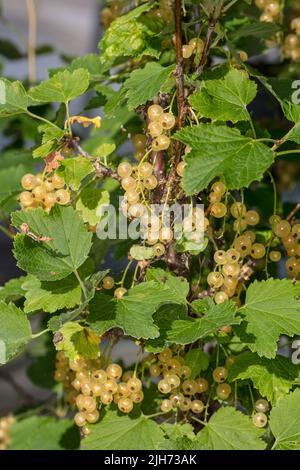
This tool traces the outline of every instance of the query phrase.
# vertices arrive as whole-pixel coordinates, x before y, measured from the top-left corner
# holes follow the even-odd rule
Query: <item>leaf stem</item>
[[[87,293],[84,283],[81,278],[77,269],[76,271],[75,269],[74,273],[80,285],[85,301],[87,302]]]
[[[37,119],[44,122],[53,127],[58,128],[58,126],[45,118],[41,116],[35,114],[28,110],[26,110],[27,115],[28,115],[33,118],[36,119]]]
[[[32,334],[31,338],[34,339],[35,339],[49,332],[51,330],[48,328],[46,329],[41,331],[35,334]]]
[[[129,261],[125,269],[120,283],[121,287],[125,286],[124,285],[125,280],[129,269],[134,260],[133,259]]]
[[[7,229],[1,225],[0,226],[0,231],[1,231],[7,236],[13,240],[14,239],[14,235]]]
[[[293,150],[289,150],[278,152],[276,153],[276,157],[281,156],[293,154],[298,154],[300,153],[300,149],[297,149]]]

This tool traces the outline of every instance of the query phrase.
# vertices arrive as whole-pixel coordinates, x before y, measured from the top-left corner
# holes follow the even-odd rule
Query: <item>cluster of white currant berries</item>
[[[25,191],[21,192],[19,196],[20,205],[22,209],[34,209],[41,206],[48,213],[55,204],[65,205],[70,202],[70,192],[66,187],[64,179],[55,173],[51,176],[45,176],[41,174],[34,175],[32,174],[25,174],[20,182]]]
[[[281,216],[275,215],[270,218],[270,223],[275,237],[280,240],[287,254],[288,258],[285,264],[286,270],[289,276],[290,277],[295,279],[299,277],[300,273],[300,224],[298,223],[292,225],[288,220],[284,220],[279,217]],[[270,259],[276,262],[280,261],[281,257],[281,252],[276,250],[270,252]]]
[[[290,22],[290,27],[292,32],[286,36],[284,40],[282,52],[284,57],[288,59],[291,59],[297,62],[300,62],[300,18],[295,18]]]
[[[113,277],[109,276],[105,276],[102,281],[102,287],[106,290],[110,290],[114,288],[115,286],[115,281]],[[114,290],[114,297],[115,295],[116,299],[120,299],[126,294],[127,290],[127,289],[123,287],[119,287]]]
[[[10,430],[15,421],[14,417],[10,415],[0,418],[0,450],[6,450],[8,447],[10,443]]]
[[[167,150],[170,145],[170,139],[166,132],[171,130],[175,126],[176,122],[175,116],[169,112],[164,112],[163,108],[160,105],[154,104],[148,107],[147,113],[149,120],[148,127],[148,131],[153,140],[152,141],[152,149],[155,151],[160,151]]]
[[[226,204],[220,201],[225,197],[225,196],[227,192],[227,188],[225,184],[223,182],[219,181],[212,184],[210,195],[209,193],[210,209],[210,213],[213,217],[217,218],[221,218],[224,217],[227,213],[227,209]]]
[[[256,5],[258,9],[262,11],[262,13],[260,17],[260,21],[265,22],[274,22],[278,21],[281,11],[281,6],[280,1],[274,0],[255,0],[255,5]]]
[[[92,361],[88,361],[82,357],[70,362],[63,352],[57,353],[57,369],[55,373],[55,379],[65,385],[69,386],[71,377],[71,383],[74,393],[73,401],[79,411],[75,414],[74,420],[77,426],[81,428],[83,435],[89,434],[90,430],[86,425],[98,422],[100,416],[99,411],[102,406],[109,405],[114,402],[122,413],[130,413],[135,403],[141,403],[144,397],[141,380],[136,377],[133,371],[128,371],[123,374],[123,370],[118,364],[112,363],[108,365],[105,369],[101,368],[101,358]]]
[[[189,58],[194,54],[198,55],[199,57],[202,53],[204,49],[204,43],[202,39],[197,37],[191,39],[188,44],[182,46],[182,54],[184,59],[188,59]]]
[[[268,418],[266,414],[270,409],[270,406],[267,400],[263,399],[259,399],[254,403],[254,408],[256,412],[253,414],[252,419],[254,425],[259,428],[262,428],[266,426],[268,421]]]

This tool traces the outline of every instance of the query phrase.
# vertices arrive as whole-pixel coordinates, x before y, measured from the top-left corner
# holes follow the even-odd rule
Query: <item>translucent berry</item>
[[[76,414],[74,418],[75,424],[79,427],[84,427],[82,426],[86,425],[86,417],[85,413],[80,412]]]
[[[161,135],[152,140],[152,147],[154,151],[162,151],[168,149],[170,145],[170,140],[168,136],[165,135]]]
[[[118,175],[122,178],[130,177],[132,172],[132,165],[128,162],[124,162],[120,163],[117,169],[117,171]]]
[[[25,207],[29,207],[33,204],[34,200],[32,196],[31,192],[30,192],[25,191],[21,193],[19,197],[20,203],[21,205]]]
[[[187,59],[191,57],[193,53],[194,52],[192,47],[189,45],[183,45],[182,48],[182,55],[184,59]]]
[[[278,251],[272,251],[269,253],[269,257],[272,262],[279,262],[281,259],[281,253]]]
[[[151,190],[155,189],[158,183],[157,178],[153,175],[150,176],[144,179],[144,187],[149,190]]]
[[[114,292],[114,296],[118,299],[120,299],[126,294],[127,290],[128,289],[123,288],[119,287],[121,288],[117,288]]]
[[[92,424],[97,422],[99,419],[99,414],[98,410],[94,410],[94,411],[86,413],[85,416],[86,419],[88,423]]]
[[[161,371],[157,364],[154,364],[150,366],[150,375],[153,377],[158,377],[160,375]]]
[[[158,389],[161,393],[166,394],[170,393],[171,391],[171,387],[167,380],[163,379],[158,382]]]
[[[131,412],[133,408],[133,403],[131,399],[127,397],[122,397],[118,402],[118,407],[121,412],[126,413],[126,414]]]
[[[55,205],[56,201],[56,196],[54,192],[48,192],[50,193],[46,193],[43,199],[43,202],[46,208],[51,208]]]
[[[227,299],[228,301],[228,296],[225,292],[221,291],[215,294],[214,299],[216,304],[220,304],[226,301]]]
[[[227,251],[225,255],[227,262],[232,263],[233,263],[237,262],[240,258],[240,253],[236,250],[232,248],[232,249],[227,250]]]
[[[169,384],[172,390],[178,387],[179,387],[180,383],[180,379],[177,375],[173,374],[166,374],[164,378]]]
[[[26,190],[31,190],[37,185],[36,178],[33,174],[25,174],[22,178],[21,183],[22,187]]]
[[[153,172],[153,167],[150,163],[146,162],[143,162],[139,167],[139,174],[142,179],[147,178],[151,176]]]
[[[184,397],[179,403],[179,409],[182,411],[188,411],[191,407],[191,399],[187,397]]]
[[[131,393],[137,392],[141,390],[142,388],[142,384],[141,380],[136,377],[133,377],[129,379],[127,383],[127,386]]]
[[[278,223],[273,224],[273,230],[275,234],[276,235],[281,238],[288,236],[291,230],[291,227],[289,222],[285,220],[283,220]]]
[[[163,113],[163,109],[161,106],[157,105],[154,104],[149,107],[147,113],[150,120],[150,121],[154,121],[158,119]]]
[[[260,412],[255,414],[254,414],[252,418],[253,423],[256,427],[261,428],[265,427],[268,421],[267,417],[264,413]]]
[[[209,273],[207,277],[207,281],[210,286],[214,288],[219,288],[223,285],[224,281],[222,274],[216,271],[212,271],[214,272]]]
[[[240,271],[240,267],[238,263],[226,263],[222,268],[223,273],[227,276],[231,276],[235,277],[239,275]]]
[[[132,137],[132,141],[134,146],[137,150],[144,150],[146,146],[147,142],[147,138],[146,135],[142,134],[137,134]],[[122,177],[126,176],[130,176],[131,173],[127,174],[124,174],[118,175]]]
[[[70,195],[69,191],[68,191],[64,189],[60,189],[55,192],[55,195],[57,203],[61,205],[65,205],[69,203],[70,201]]]
[[[224,250],[217,250],[214,254],[214,261],[219,265],[224,265],[228,260],[226,253]]]
[[[112,363],[107,367],[106,372],[108,376],[109,377],[116,380],[120,378],[122,375],[122,367],[117,364]]]
[[[231,388],[229,384],[225,383],[221,383],[217,386],[216,390],[217,396],[222,400],[227,400],[229,397],[231,393]]]
[[[191,411],[196,414],[201,414],[203,412],[204,408],[204,403],[200,400],[193,400],[190,407]]]
[[[247,62],[249,57],[248,56],[247,52],[243,51],[240,51],[239,54],[239,56],[242,62]]]
[[[99,383],[103,383],[107,381],[107,372],[101,369],[99,370],[94,371],[92,375],[93,379],[98,381]]]
[[[234,248],[244,257],[251,253],[252,244],[251,240],[246,236],[244,235],[240,235],[242,236],[237,237],[234,243]]]
[[[126,177],[121,180],[121,184],[122,188],[126,191],[131,189],[135,189],[137,185],[136,181],[133,177],[129,176],[130,177]]]
[[[129,188],[125,193],[125,197],[127,200],[129,204],[135,204],[139,201],[140,197],[139,193],[135,190],[137,189],[133,189]]]
[[[101,401],[103,404],[104,405],[108,405],[112,403],[113,401],[113,394],[108,392],[103,392],[101,396]]]
[[[232,204],[230,208],[230,211],[233,217],[237,219],[243,217],[245,217],[246,213],[247,212],[246,207],[243,203],[239,202],[236,202]]]
[[[193,380],[185,380],[182,385],[181,387],[184,394],[189,395],[194,395],[197,391],[197,383]]]
[[[255,402],[254,406],[256,411],[259,412],[265,413],[269,411],[270,407],[268,401],[264,399],[259,399]]]
[[[189,378],[191,374],[191,369],[190,367],[186,365],[182,365],[179,370],[179,373],[180,377],[184,378],[185,379]]]
[[[170,400],[173,406],[177,407],[181,403],[184,398],[184,395],[182,393],[178,392],[170,395]]]
[[[47,192],[51,192],[55,190],[55,188],[51,178],[46,179],[43,183],[43,185],[45,189]]]
[[[52,178],[52,182],[54,186],[55,189],[59,189],[63,188],[65,184],[65,179],[60,176],[56,174],[54,174]]]
[[[224,367],[217,367],[213,372],[213,380],[214,378],[215,382],[220,383],[224,382],[227,378],[228,374],[228,370]]]
[[[140,403],[142,402],[144,398],[144,394],[142,390],[139,390],[139,391],[132,393],[130,397],[134,404],[135,403]]]
[[[245,215],[245,219],[248,225],[254,226],[258,224],[260,219],[259,213],[253,210],[248,210]]]
[[[161,121],[151,121],[148,126],[148,130],[151,136],[152,137],[154,138],[160,136],[163,132],[163,128],[160,122]]]
[[[172,358],[173,354],[171,349],[169,348],[167,348],[159,354],[158,358],[160,362],[165,363],[166,363]]]
[[[219,181],[213,184],[211,188],[219,197],[221,197],[226,193],[227,189],[226,185],[223,182]]]
[[[103,383],[103,389],[104,391],[109,393],[112,394],[116,393],[118,390],[118,386],[114,379],[108,379],[107,381]]]
[[[264,245],[258,243],[254,243],[252,246],[251,253],[252,258],[256,259],[260,259],[264,257],[266,252]]]
[[[168,399],[163,399],[165,400],[162,400],[160,408],[161,408],[161,411],[167,413],[171,411],[173,407],[172,401]]]
[[[164,113],[160,116],[159,121],[159,122],[164,130],[168,130],[173,128],[175,126],[176,120],[174,115],[170,113]]]
[[[216,218],[221,218],[225,216],[227,212],[227,208],[226,205],[220,202],[216,202],[218,203],[214,203],[211,208],[211,215]]]

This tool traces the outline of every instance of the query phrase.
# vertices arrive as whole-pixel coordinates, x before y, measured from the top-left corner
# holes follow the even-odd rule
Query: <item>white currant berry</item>
[[[260,412],[255,414],[254,414],[252,418],[253,423],[256,427],[261,428],[265,427],[268,421],[268,419],[266,415],[264,413]]]

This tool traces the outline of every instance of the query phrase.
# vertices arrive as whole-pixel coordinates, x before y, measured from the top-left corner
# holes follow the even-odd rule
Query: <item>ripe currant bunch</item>
[[[276,0],[255,0],[255,5],[256,5],[258,9],[262,11],[260,18],[260,21],[265,22],[276,22],[279,20],[281,11],[282,11],[282,6],[280,1]]]
[[[10,415],[0,418],[0,450],[5,450],[8,448],[10,441],[10,430],[15,421],[14,417]]]
[[[43,174],[39,174],[35,175],[31,174],[25,174],[21,181],[22,188],[26,191],[20,192],[19,201],[22,209],[31,210],[41,206],[48,213],[55,204],[64,205],[68,204],[70,201],[70,192],[65,183],[64,179],[56,173],[48,176]]]
[[[75,415],[74,420],[77,426],[81,428],[83,435],[87,435],[90,431],[86,424],[94,424],[99,420],[100,414],[99,412],[102,407],[115,403],[121,412],[127,414],[131,412],[134,405],[142,402],[144,398],[141,381],[132,370],[123,373],[122,367],[116,363],[112,363],[104,368],[100,368],[103,364],[103,358],[92,360],[87,360],[82,357],[70,362],[63,353],[57,353],[55,379],[63,384],[66,402],[76,407],[78,411]]]

